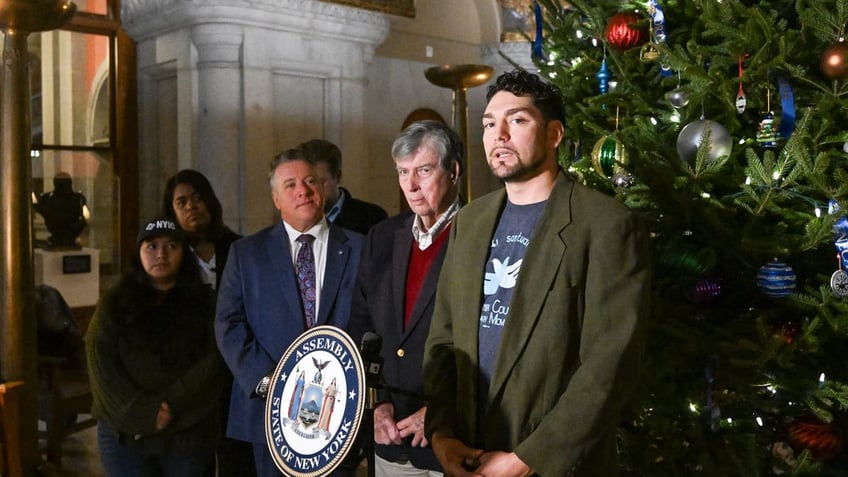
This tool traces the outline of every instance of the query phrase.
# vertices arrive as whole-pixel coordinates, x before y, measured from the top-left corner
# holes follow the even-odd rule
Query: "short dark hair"
[[[173,204],[174,194],[176,187],[181,184],[186,184],[192,186],[206,205],[211,215],[209,235],[213,239],[228,229],[223,223],[222,212],[222,206],[213,189],[208,179],[201,172],[191,169],[183,169],[171,177],[166,184],[162,204],[162,214],[166,217],[176,220],[176,215]]]
[[[276,155],[270,163],[268,175],[269,182],[271,183],[272,188],[276,170],[281,164],[294,161],[304,161],[310,164],[315,164],[308,159],[303,149],[299,147],[295,147],[286,150]]]
[[[332,176],[338,178],[341,172],[342,164],[342,153],[338,146],[331,142],[323,139],[313,139],[302,143],[296,147],[302,150],[307,160],[315,164],[321,162],[326,163]]]
[[[431,147],[437,154],[440,160],[440,166],[444,171],[452,172],[452,164],[455,160],[459,165],[459,174],[464,173],[465,151],[463,141],[456,132],[441,121],[429,120],[422,120],[413,123],[403,130],[393,143],[391,154],[394,160],[413,155],[425,144]]]
[[[497,92],[505,91],[521,97],[531,97],[534,105],[539,109],[545,121],[557,120],[564,124],[565,118],[564,105],[560,88],[544,80],[539,76],[520,69],[516,69],[498,76],[495,83],[488,86],[486,98],[487,104]]]

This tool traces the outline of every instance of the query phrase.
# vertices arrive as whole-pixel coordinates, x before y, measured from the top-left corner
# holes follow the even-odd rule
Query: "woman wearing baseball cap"
[[[131,271],[101,297],[86,336],[88,365],[94,399],[92,413],[98,420],[98,444],[101,460],[109,477],[159,476],[202,477],[214,464],[214,454],[220,432],[219,399],[225,381],[226,369],[216,347],[211,318],[214,314],[214,292],[201,278],[196,261],[191,256],[183,231],[173,219],[162,218],[148,221],[140,230],[137,241],[138,251],[134,258]]]

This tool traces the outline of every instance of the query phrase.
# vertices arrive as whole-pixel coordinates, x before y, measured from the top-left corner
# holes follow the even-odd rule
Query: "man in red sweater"
[[[378,403],[374,410],[374,440],[376,444],[376,476],[441,476],[441,468],[423,434],[427,400],[423,393],[422,365],[424,344],[428,333],[438,277],[445,254],[451,223],[461,204],[458,187],[464,160],[464,146],[458,135],[443,123],[435,121],[419,121],[406,128],[394,142],[392,149],[400,186],[411,210],[390,218],[372,228],[364,243],[357,282],[354,292],[349,332],[357,343],[366,331],[376,332],[383,340],[382,350],[384,387],[380,390]]]

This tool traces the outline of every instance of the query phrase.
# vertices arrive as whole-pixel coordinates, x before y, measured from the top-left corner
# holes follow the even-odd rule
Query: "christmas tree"
[[[848,44],[842,42],[848,20],[848,0],[665,0],[638,2],[607,0],[538,0],[537,13],[542,28],[534,39],[534,55],[541,74],[562,88],[567,106],[566,143],[561,149],[561,163],[586,184],[614,195],[644,216],[652,235],[655,259],[650,334],[639,388],[619,435],[625,476],[686,476],[847,475],[848,385],[848,223],[843,214],[848,206],[848,81]]]

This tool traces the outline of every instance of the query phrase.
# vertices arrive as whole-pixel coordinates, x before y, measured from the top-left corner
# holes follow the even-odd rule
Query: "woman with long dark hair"
[[[185,232],[191,251],[196,259],[204,281],[216,289],[225,266],[230,245],[240,237],[223,223],[221,204],[207,178],[200,172],[190,169],[185,169],[178,172],[167,181],[162,200],[162,214],[177,221]],[[218,450],[217,477],[251,477],[255,475],[252,446],[248,443],[223,436]],[[228,373],[228,380],[222,396],[221,420],[226,424],[232,388],[232,375]]]
[[[86,336],[88,365],[94,400],[91,413],[98,419],[98,443],[101,459],[109,477],[161,476],[202,477],[214,463],[215,451],[220,434],[220,398],[226,375],[225,366],[216,347],[212,325],[215,305],[214,292],[201,278],[196,261],[191,258],[185,235],[175,221],[165,218],[149,221],[140,231],[131,271],[125,274],[116,286],[107,291],[99,302]]]
[[[176,220],[185,232],[192,251],[196,257],[205,281],[216,288],[225,265],[230,244],[240,237],[223,223],[221,204],[207,178],[200,172],[190,169],[184,169],[172,176],[167,182],[163,196],[162,207],[162,215]]]

